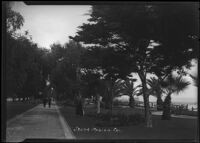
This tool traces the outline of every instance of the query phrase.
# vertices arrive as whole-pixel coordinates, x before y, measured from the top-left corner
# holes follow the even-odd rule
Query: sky
[[[62,44],[66,43],[69,39],[68,36],[74,36],[78,30],[78,26],[80,26],[84,23],[86,23],[89,16],[85,14],[87,14],[91,8],[91,6],[87,5],[59,5],[55,6],[51,5],[26,5],[22,2],[15,2],[12,9],[18,12],[24,17],[25,21],[23,27],[20,29],[23,31],[28,30],[30,34],[31,36],[32,34],[32,40],[36,43],[41,47],[48,48],[50,48],[50,45],[54,43],[54,42],[58,42]],[[191,85],[183,92],[177,95],[178,94],[173,94],[172,97],[172,102],[197,102],[198,88],[193,85],[193,81],[192,80],[189,76],[184,77],[189,81],[191,82]],[[197,73],[197,63],[193,61],[194,66],[188,72],[194,75],[198,74]],[[140,82],[139,78],[137,74],[133,74],[136,79],[137,77],[138,81],[136,84],[140,84]],[[150,96],[150,101],[156,101],[155,97]],[[125,99],[127,97],[121,97]],[[142,97],[138,99],[142,100]]]
[[[49,46],[55,42],[58,42],[62,44],[66,43],[69,39],[68,36],[74,36],[77,31],[79,25],[80,27],[82,23],[84,23],[88,21],[86,20],[90,17],[89,16],[85,14],[89,13],[89,11],[91,6],[87,5],[56,5],[58,6],[50,5],[27,5],[22,2],[14,2],[12,8],[23,16],[25,20],[23,27],[20,29],[23,31],[28,30],[30,34],[31,36],[32,34],[32,40],[37,43],[40,47],[49,48],[51,47]]]

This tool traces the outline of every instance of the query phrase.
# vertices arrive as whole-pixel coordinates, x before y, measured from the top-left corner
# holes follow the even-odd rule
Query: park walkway
[[[33,138],[42,139],[74,139],[75,137],[69,126],[63,118],[58,109],[57,105],[53,103],[50,109],[47,105],[45,109],[41,103],[37,106],[13,119],[7,122],[6,137],[6,141],[9,142],[20,142],[26,139],[35,139]]]

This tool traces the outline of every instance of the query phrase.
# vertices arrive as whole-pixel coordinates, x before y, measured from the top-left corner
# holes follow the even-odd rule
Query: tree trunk
[[[97,114],[100,114],[100,96],[97,92]]]
[[[169,94],[167,95],[163,104],[163,111],[162,120],[170,120],[171,118],[171,108],[170,110],[171,102],[171,93],[167,93]]]
[[[152,126],[152,117],[149,104],[149,95],[147,93],[146,77],[143,73],[139,73],[139,76],[142,82],[142,89],[144,102],[145,114],[145,121],[146,127],[151,128]]]
[[[105,99],[105,107],[106,109],[110,109],[110,103],[111,105],[110,100],[109,90],[106,86]]]
[[[129,97],[130,97],[129,100],[129,106],[132,108],[134,108],[135,104],[134,98],[131,94]]]
[[[159,111],[163,110],[163,102],[161,98],[161,95],[157,95],[157,110]]]
[[[112,117],[113,109],[113,98],[114,92],[113,93],[114,82],[115,82],[112,78],[111,80],[110,89],[110,95],[111,109],[111,115]]]
[[[107,84],[108,96],[108,98],[109,108],[112,116],[113,101],[113,90],[114,80],[112,79],[110,79]]]
[[[149,98],[147,94],[143,92],[145,94],[143,96],[144,100],[145,114],[145,119],[146,127],[151,128],[152,126],[152,118],[149,104]]]

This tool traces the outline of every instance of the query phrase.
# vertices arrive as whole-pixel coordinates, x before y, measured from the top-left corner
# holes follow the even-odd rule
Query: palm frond
[[[138,94],[137,92],[136,96],[140,96],[144,94],[143,93],[142,89],[139,89]]]
[[[152,77],[149,79],[147,79],[147,83],[150,87],[149,91],[148,89],[148,94],[152,95],[156,97],[159,95],[160,95],[165,91],[162,89],[162,85],[160,84],[162,84],[160,80],[155,78],[156,77]]]
[[[190,84],[190,82],[185,80],[185,79],[182,78],[182,76],[175,77],[171,76],[169,78],[162,83],[162,87],[165,88],[166,91],[169,92],[176,92],[177,94],[182,91],[186,89]]]
[[[175,81],[176,87],[176,92],[178,93],[185,90],[190,84],[190,83],[191,82],[187,81],[180,76],[181,77],[177,77]]]
[[[135,79],[128,79],[124,81],[123,80],[119,81],[116,82],[114,88],[113,87],[114,95],[115,97],[123,95],[127,95],[132,96],[138,87],[139,86],[134,87],[134,82],[137,80]]]

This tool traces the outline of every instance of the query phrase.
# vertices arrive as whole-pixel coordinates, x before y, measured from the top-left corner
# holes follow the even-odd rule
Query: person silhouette
[[[51,98],[50,96],[48,100],[49,108],[51,107]]]
[[[43,105],[45,109],[46,106],[46,98],[43,99]]]
[[[76,114],[82,116],[84,116],[83,101],[83,100],[81,96],[82,95],[78,95],[76,99]]]

